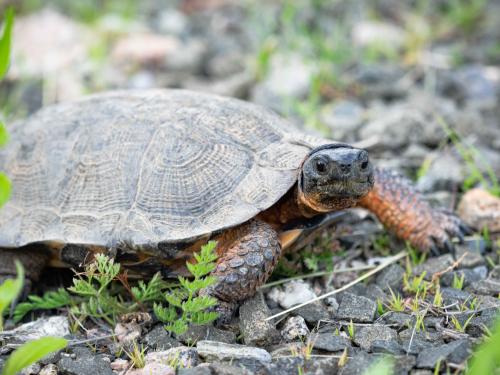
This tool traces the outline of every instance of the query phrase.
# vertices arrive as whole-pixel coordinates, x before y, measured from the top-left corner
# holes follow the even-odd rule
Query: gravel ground
[[[0,85],[0,98],[5,99],[10,117],[21,118],[49,103],[78,97],[86,93],[117,88],[181,87],[238,97],[271,107],[306,131],[348,142],[360,142],[378,165],[393,168],[411,177],[432,203],[455,211],[478,232],[457,246],[457,256],[413,257],[397,260],[391,257],[406,247],[389,235],[372,216],[361,210],[351,210],[336,228],[328,228],[298,254],[286,255],[271,282],[320,271],[337,271],[314,277],[300,277],[267,287],[242,305],[230,327],[194,327],[179,337],[170,336],[154,318],[146,324],[124,327],[146,347],[145,368],[132,370],[130,361],[108,334],[116,329],[97,322],[74,334],[65,315],[42,315],[33,325],[17,327],[14,335],[4,335],[0,355],[0,369],[13,343],[32,336],[52,334],[70,337],[77,344],[30,367],[24,374],[279,374],[360,374],[387,354],[394,360],[394,374],[433,374],[437,367],[444,373],[461,373],[472,351],[492,325],[500,308],[500,200],[487,192],[500,176],[499,71],[500,9],[498,2],[486,2],[477,20],[470,22],[443,10],[441,2],[430,2],[431,9],[419,11],[406,1],[377,1],[370,9],[359,2],[298,2],[296,7],[278,2],[195,1],[133,2],[135,12],[132,18],[123,11],[109,9],[87,14],[55,0],[43,8],[28,9],[17,19],[14,37],[14,60],[7,80]],[[270,320],[266,318],[341,287],[386,261],[388,267],[346,290]],[[415,294],[415,285],[434,282],[425,296]],[[440,13],[439,23],[428,14]],[[77,343],[101,336],[90,343]]]

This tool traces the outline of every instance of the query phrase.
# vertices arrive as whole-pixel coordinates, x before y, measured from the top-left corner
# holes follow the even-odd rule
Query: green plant
[[[14,11],[10,6],[6,11],[0,38],[0,80],[3,79],[7,72],[10,61],[11,47],[12,31],[14,20]],[[6,175],[0,172],[0,207],[9,199],[11,191],[11,184]],[[0,118],[0,147],[4,146],[8,140],[8,134],[5,126]]]
[[[51,353],[62,349],[66,347],[68,343],[66,339],[55,337],[44,337],[37,340],[31,341],[24,344],[13,352],[8,358],[2,371],[2,375],[14,375],[19,373],[23,369],[36,362]]]
[[[461,276],[458,276],[457,273],[454,273],[453,278],[452,284],[452,288],[459,289],[457,290],[461,290],[463,289],[465,276],[464,274],[461,274]]]
[[[213,297],[206,295],[196,295],[202,290],[207,288],[216,283],[216,278],[208,274],[215,269],[215,261],[217,258],[215,251],[216,245],[216,241],[211,241],[202,247],[200,253],[194,253],[195,263],[186,263],[187,268],[193,276],[193,280],[189,280],[183,277],[179,277],[180,288],[166,294],[165,298],[169,305],[168,308],[159,303],[154,303],[154,311],[159,320],[166,323],[166,329],[177,334],[183,334],[188,328],[189,324],[195,324],[200,325],[207,324],[217,319],[218,313],[207,310],[217,305],[217,300]]]
[[[23,302],[17,305],[13,316],[14,322],[19,322],[25,315],[34,310],[45,309],[54,309],[70,305],[71,303],[71,296],[65,289],[61,288],[56,291],[49,291],[45,293],[42,297],[34,295],[28,296],[28,302]]]
[[[125,353],[132,363],[135,368],[139,369],[145,367],[145,353],[147,348],[146,348],[141,345],[139,346],[134,340],[132,347],[130,351],[124,350]]]
[[[430,283],[424,280],[426,273],[427,272],[423,272],[420,276],[416,276],[410,277],[407,272],[403,276],[403,280],[404,290],[413,293],[417,294],[418,293],[422,294],[424,299],[430,285]]]
[[[16,279],[8,279],[3,282],[0,286],[0,331],[3,331],[3,316],[6,308],[17,298],[21,291],[23,287],[24,279],[24,269],[20,263],[16,261],[17,276]]]
[[[410,256],[411,261],[411,265],[415,266],[421,264],[426,261],[427,253],[423,252],[420,252],[413,247],[411,245],[409,242],[406,242],[406,249],[408,253]],[[407,272],[411,272],[411,268],[410,264],[407,264],[407,268],[410,270]]]
[[[441,291],[439,285],[436,289],[433,300],[433,305],[437,307],[442,307],[443,305],[443,299]]]
[[[355,328],[354,324],[352,320],[350,320],[350,322],[347,327],[348,333],[350,338],[353,339],[354,339],[355,335]]]
[[[476,314],[471,314],[465,321],[463,324],[453,315],[451,317],[451,321],[453,325],[456,330],[463,333],[465,332],[467,327],[472,319],[475,315]]]
[[[398,292],[397,296],[393,291],[394,290],[390,289],[391,297],[391,298],[389,302],[389,309],[392,311],[399,312],[403,312],[404,310],[404,302],[403,298]]]
[[[468,368],[465,375],[471,375],[494,374],[500,367],[500,357],[498,353],[498,348],[500,348],[500,319],[497,320],[492,333],[490,331],[490,335],[486,336],[484,342],[477,348],[468,364]]]
[[[473,31],[484,14],[487,1],[485,0],[450,0],[448,3],[448,7],[445,14],[445,20],[451,24],[453,28],[460,30],[467,34]]]

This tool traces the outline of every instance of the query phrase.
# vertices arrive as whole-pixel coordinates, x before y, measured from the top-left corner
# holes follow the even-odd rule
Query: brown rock
[[[462,198],[458,207],[459,216],[470,226],[480,230],[486,227],[491,232],[500,232],[500,198],[496,197],[484,190],[477,188],[467,192]]]

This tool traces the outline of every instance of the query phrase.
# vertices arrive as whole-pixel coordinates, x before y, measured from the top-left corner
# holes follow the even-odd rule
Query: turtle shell
[[[80,100],[47,107],[24,121],[13,125],[8,146],[0,152],[0,168],[12,181],[12,197],[0,211],[0,247],[16,247],[41,242],[72,243],[111,247],[124,243],[133,246],[154,246],[160,243],[186,242],[245,222],[269,207],[285,194],[296,181],[301,163],[310,150],[329,141],[304,135],[274,113],[252,104],[234,99],[180,90],[112,91]]]

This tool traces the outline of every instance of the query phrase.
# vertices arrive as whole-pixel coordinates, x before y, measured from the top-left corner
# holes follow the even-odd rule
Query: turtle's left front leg
[[[220,314],[219,322],[224,323],[229,320],[238,302],[253,296],[256,292],[258,287],[264,284],[274,269],[281,255],[281,247],[277,233],[269,224],[254,218],[249,222],[227,231],[217,239],[217,250],[218,258],[216,268],[211,274],[217,277],[217,282],[202,292],[218,299],[219,303],[217,310]]]
[[[443,250],[448,252],[453,250],[451,239],[455,237],[462,238],[468,231],[467,227],[461,223],[460,219],[450,212],[440,209],[434,209],[414,187],[408,179],[393,171],[381,169],[375,169],[375,184],[373,190],[360,201],[359,205],[373,212],[384,225],[398,237],[409,242],[413,246],[423,251],[430,251],[435,254],[439,254]]]

